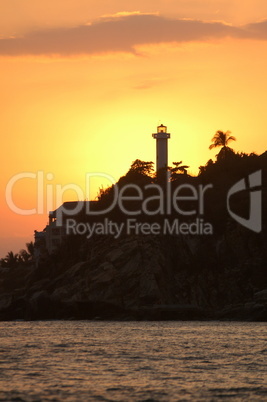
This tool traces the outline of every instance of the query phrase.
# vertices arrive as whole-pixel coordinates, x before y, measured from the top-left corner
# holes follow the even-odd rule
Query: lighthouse
[[[156,161],[156,169],[158,175],[160,171],[163,172],[164,170],[167,171],[168,163],[168,140],[170,137],[170,133],[167,133],[167,127],[162,124],[161,125],[157,127],[157,133],[152,134],[152,138],[156,139],[156,152],[157,156]]]

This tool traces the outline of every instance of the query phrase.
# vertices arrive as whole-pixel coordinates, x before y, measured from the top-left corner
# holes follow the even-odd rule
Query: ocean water
[[[14,322],[0,322],[0,401],[170,401],[263,401],[267,399],[267,325],[263,323],[207,322],[113,322],[91,321],[47,321],[29,322],[18,321]]]

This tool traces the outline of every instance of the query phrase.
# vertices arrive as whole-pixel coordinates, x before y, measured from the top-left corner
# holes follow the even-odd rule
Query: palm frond
[[[230,141],[236,141],[236,138],[234,136],[230,136],[230,138],[229,136],[227,140]]]

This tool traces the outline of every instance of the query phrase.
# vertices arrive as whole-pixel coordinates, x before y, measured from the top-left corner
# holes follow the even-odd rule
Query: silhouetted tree
[[[20,250],[18,257],[18,261],[21,263],[27,263],[33,259],[34,255],[34,246],[33,242],[28,242],[30,243],[26,243],[26,246],[27,250],[25,249]]]
[[[218,161],[223,161],[227,160],[228,161],[232,159],[232,160],[236,158],[236,155],[233,149],[227,146],[223,147],[222,147],[218,154],[216,156]]]
[[[34,244],[31,240],[31,242],[27,243],[26,244],[27,251],[28,253],[31,257],[31,259],[34,255]]]
[[[219,130],[218,130],[213,137],[212,140],[213,143],[209,146],[209,149],[212,149],[216,147],[229,148],[227,144],[231,141],[236,141],[236,139],[235,137],[230,135],[231,132],[229,131],[224,132]]]
[[[11,250],[6,256],[5,258],[1,259],[1,266],[12,267],[16,266],[19,260],[19,258],[18,254],[14,254]]]
[[[187,174],[187,169],[190,167],[187,165],[181,165],[182,161],[178,162],[173,162],[174,167],[172,168],[170,168],[171,175],[171,179],[172,181],[176,179],[179,175],[179,172],[185,174]]]
[[[214,165],[214,163],[212,159],[209,159],[209,160],[204,167],[203,165],[199,166],[199,175],[200,175],[204,173]]]
[[[148,162],[143,161],[139,159],[136,159],[132,164],[129,170],[129,172],[133,172],[141,174],[150,176],[153,172],[153,165],[154,163],[152,161]]]
[[[27,263],[29,262],[31,257],[29,253],[24,249],[20,250],[18,258],[18,262],[23,263]]]

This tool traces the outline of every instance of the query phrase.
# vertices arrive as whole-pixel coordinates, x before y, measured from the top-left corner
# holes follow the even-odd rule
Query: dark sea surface
[[[267,400],[267,323],[209,322],[113,322],[91,321],[43,321],[31,322],[18,321],[14,322],[0,322],[0,401],[170,401],[263,401]]]

